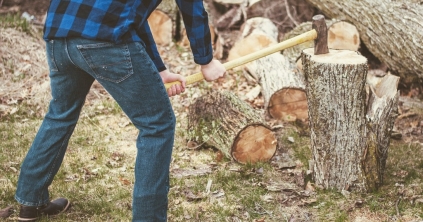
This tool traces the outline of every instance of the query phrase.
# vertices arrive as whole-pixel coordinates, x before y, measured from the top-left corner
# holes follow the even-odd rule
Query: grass
[[[177,115],[177,130],[171,170],[168,216],[169,221],[252,221],[278,222],[283,221],[353,221],[360,217],[364,221],[418,221],[423,219],[423,149],[421,145],[402,141],[392,141],[387,165],[385,184],[375,193],[351,193],[345,196],[336,191],[326,190],[305,190],[302,182],[313,182],[311,176],[303,174],[308,170],[308,161],[311,157],[309,136],[305,136],[298,127],[285,124],[281,138],[283,147],[279,148],[303,165],[289,169],[279,169],[270,163],[240,165],[227,158],[219,159],[217,149],[199,147],[193,148],[186,145],[189,134],[186,130],[187,118],[186,108],[197,96],[212,88],[212,83],[201,82],[180,96],[171,99]],[[136,130],[114,101],[107,97],[92,101],[83,108],[79,122],[70,141],[65,159],[50,189],[51,197],[65,196],[72,200],[73,206],[69,212],[55,219],[59,221],[131,221],[132,188],[133,184]],[[33,114],[34,107],[25,103],[17,104],[17,112],[0,117],[0,209],[8,206],[19,207],[13,198],[21,163],[42,121],[41,116]],[[207,174],[182,176],[173,170],[178,169],[201,169],[203,166],[210,170]],[[237,92],[242,77],[237,76],[232,89]],[[15,221],[18,213],[14,213],[7,221]],[[47,217],[39,221],[50,221]],[[185,49],[179,48],[179,54]]]

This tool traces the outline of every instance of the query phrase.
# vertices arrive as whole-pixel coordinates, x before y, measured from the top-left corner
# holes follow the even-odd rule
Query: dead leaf
[[[315,189],[311,182],[309,181],[308,181],[305,188],[306,191],[314,192],[315,190]]]
[[[221,162],[223,158],[224,155],[223,154],[221,151],[218,151],[216,154],[216,160],[217,162]]]
[[[205,196],[206,195],[196,195],[190,190],[188,190],[183,193],[185,193],[185,197],[186,197],[188,201],[192,201],[199,200],[203,199]]]
[[[123,185],[130,185],[131,183],[129,180],[121,177],[119,179]]]
[[[199,147],[197,142],[193,141],[188,141],[187,143],[187,147],[190,149],[197,149]]]
[[[254,219],[254,222],[265,222],[266,217],[263,217],[259,219]]]

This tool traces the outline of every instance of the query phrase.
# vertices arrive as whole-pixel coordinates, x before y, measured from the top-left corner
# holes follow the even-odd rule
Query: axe
[[[249,54],[225,63],[222,65],[228,70],[258,59],[266,56],[280,51],[293,46],[301,44],[308,41],[314,40],[314,55],[325,54],[329,52],[328,48],[327,39],[327,27],[325,21],[325,17],[322,15],[315,15],[312,19],[312,30],[309,31],[295,37],[286,40],[279,43]],[[204,79],[204,75],[200,72],[186,77],[186,84],[192,84],[200,81]],[[166,83],[164,88],[168,89],[172,86],[176,84],[180,84],[179,80],[174,82]]]

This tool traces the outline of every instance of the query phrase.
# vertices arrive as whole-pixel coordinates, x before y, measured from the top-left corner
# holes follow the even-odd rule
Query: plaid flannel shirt
[[[44,29],[44,39],[48,40],[56,38],[77,37],[114,42],[115,44],[133,42],[144,42],[148,53],[159,71],[165,70],[166,68],[160,56],[153,38],[147,19],[154,9],[160,4],[161,0],[51,0],[50,6],[48,11]],[[202,65],[207,64],[211,61],[213,57],[212,53],[211,38],[208,22],[208,16],[203,5],[203,0],[176,0],[182,16],[190,43],[195,62]]]

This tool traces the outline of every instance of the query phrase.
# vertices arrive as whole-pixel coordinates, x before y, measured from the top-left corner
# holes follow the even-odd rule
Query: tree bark
[[[368,183],[369,190],[375,190],[383,184],[384,175],[391,135],[394,123],[398,113],[398,109],[399,91],[397,91],[399,77],[390,74],[383,76],[372,76],[370,72],[367,77],[368,99],[368,108],[366,116],[367,140],[366,149],[363,158],[363,164],[364,170]]]
[[[339,190],[356,190],[363,191],[367,190],[365,177],[361,165],[361,158],[366,146],[365,133],[365,93],[364,89],[367,71],[367,59],[355,52],[343,50],[330,50],[329,54],[314,55],[314,49],[305,49],[302,55],[303,66],[307,85],[306,89],[309,109],[309,119],[311,138],[311,144],[314,166],[313,174],[316,185],[326,188],[333,188]]]
[[[381,76],[374,76],[368,73],[367,59],[353,51],[343,50],[330,50],[329,54],[313,55],[313,48],[303,50],[302,59],[307,86],[306,90],[309,108],[311,140],[311,145],[313,156],[313,174],[316,184],[325,188],[353,191],[372,191],[378,189],[383,182],[383,177],[393,125],[396,117],[399,93],[397,89],[399,78],[392,75]],[[366,87],[368,93],[366,98]]]
[[[302,73],[295,72],[292,64],[281,54],[276,53],[251,62],[246,65],[246,69],[256,80],[260,84],[262,93],[264,100],[265,109],[271,118],[287,121],[292,121],[299,120],[306,121],[308,118],[308,111],[304,80]]]
[[[218,149],[228,158],[233,159],[240,163],[247,163],[264,162],[270,160],[273,156],[277,147],[277,141],[273,132],[267,125],[258,111],[251,108],[249,104],[241,100],[236,96],[229,92],[213,92],[198,98],[189,108],[188,131],[189,137],[194,141],[212,146]]]
[[[423,66],[423,37],[423,6],[419,0],[402,0],[398,1],[388,0],[363,0],[359,1],[351,0],[340,1],[322,0],[306,0],[319,9],[327,16],[331,18],[337,18],[349,21],[355,25],[360,33],[362,41],[366,45],[370,52],[374,55],[407,82],[411,79],[419,78],[423,78],[423,73],[421,69]]]

